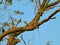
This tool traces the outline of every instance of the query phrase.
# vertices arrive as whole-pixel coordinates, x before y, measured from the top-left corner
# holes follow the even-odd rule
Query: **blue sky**
[[[34,31],[26,31],[17,37],[20,39],[21,35],[23,35],[23,39],[25,40],[26,43],[28,45],[28,40],[30,40],[30,44],[29,45],[46,45],[47,41],[52,41],[52,45],[60,45],[60,39],[59,38],[60,38],[60,35],[59,34],[60,34],[60,21],[59,20],[60,15],[59,15],[60,13],[58,13],[55,15],[56,16],[56,19],[50,20],[39,27],[39,29],[36,29]],[[13,0],[14,2],[13,2],[13,5],[10,6],[8,6],[8,8],[7,9],[10,9],[10,13],[11,13],[12,17],[17,18],[18,19],[22,17],[22,19],[23,21],[25,20],[25,21],[30,22],[34,18],[35,15],[34,15],[34,8],[33,7],[34,5],[32,5],[33,3],[32,3],[28,0],[25,1],[25,0],[18,1],[17,0],[15,1]],[[0,22],[2,21],[2,22],[7,21],[8,18],[8,12],[5,10],[5,11],[2,11],[3,12],[3,14],[0,11],[1,15],[4,15],[4,16],[2,16],[4,20],[0,19]],[[50,15],[54,11],[58,9],[57,7],[56,8],[52,9],[49,11],[43,14],[43,16],[41,17],[42,20],[43,18],[47,18],[48,16],[47,15]],[[24,12],[24,15],[21,16],[20,15],[16,15],[13,13],[14,10],[20,10],[21,11]],[[24,45],[23,41],[22,41],[16,45]],[[18,25],[18,26],[24,26],[25,24],[22,21],[21,24]],[[1,45],[5,45],[6,44],[6,41],[1,42]],[[54,2],[54,0],[51,1],[51,2]],[[34,33],[34,36],[33,36],[33,33]],[[33,37],[35,38],[33,39]],[[5,18],[4,17],[5,16]],[[60,5],[60,4],[59,5]],[[6,11],[6,12],[5,11]]]

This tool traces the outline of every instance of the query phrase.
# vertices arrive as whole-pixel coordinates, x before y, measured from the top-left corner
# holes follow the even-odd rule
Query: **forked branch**
[[[26,26],[19,28],[12,28],[9,30],[1,34],[0,35],[0,40],[2,40],[4,36],[8,35],[9,34],[21,31],[21,33],[25,31],[31,31],[35,29],[36,29],[35,26],[36,25],[32,25],[30,26]],[[36,26],[38,26],[38,27],[52,18],[56,13],[60,12],[60,9],[57,10],[53,13],[47,18],[39,22]]]

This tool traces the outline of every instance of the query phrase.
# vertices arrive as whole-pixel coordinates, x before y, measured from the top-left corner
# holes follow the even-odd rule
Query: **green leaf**
[[[22,23],[21,17],[17,22],[17,23],[15,27],[17,27],[17,26],[21,21]]]
[[[28,22],[24,21],[25,24],[28,24],[26,23]]]
[[[5,26],[9,26],[9,24],[10,23],[6,22],[1,25]]]
[[[56,17],[52,17],[51,19],[56,19]]]
[[[6,4],[12,5],[12,0],[6,0]]]
[[[18,20],[18,24],[19,23],[23,20],[19,19],[21,20]]]
[[[15,19],[13,20],[16,22],[19,20]]]
[[[18,11],[14,11],[15,14],[19,14],[23,15],[25,13]]]
[[[31,2],[34,2],[34,0],[31,0]]]
[[[14,21],[13,17],[9,16],[12,22],[11,23],[11,24],[13,28],[15,24]]]
[[[11,23],[12,27],[14,27],[15,24],[13,18]]]
[[[0,4],[2,4],[2,1],[4,0],[0,0]]]
[[[52,45],[52,41],[48,41],[46,45]]]
[[[2,33],[5,32],[5,29],[2,29]]]

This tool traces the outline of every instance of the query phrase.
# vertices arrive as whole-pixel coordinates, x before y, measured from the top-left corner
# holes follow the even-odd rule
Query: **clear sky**
[[[35,29],[34,31],[27,31],[18,36],[19,40],[22,34],[23,35],[23,39],[25,40],[26,43],[28,45],[28,40],[30,40],[30,42],[29,45],[46,45],[47,41],[52,41],[52,43],[51,43],[52,45],[60,45],[60,21],[59,20],[60,15],[59,15],[60,13],[58,13],[55,15],[56,16],[56,19],[50,20],[39,27],[39,29]],[[17,1],[17,0],[15,1],[13,0],[13,4],[11,6],[8,6],[8,9],[10,9],[10,12],[13,17],[19,19],[21,16],[19,17],[19,15],[16,15],[13,13],[14,10],[19,10],[25,13],[22,15],[22,20],[28,21],[27,22],[30,22],[34,18],[35,15],[34,15],[34,8],[33,8],[34,6],[33,3],[30,2],[30,0],[21,0],[21,1]],[[8,18],[8,12],[6,10],[5,11],[0,12],[1,13],[1,15],[4,15],[4,16],[2,16],[4,20],[0,19],[0,22],[2,21],[2,22],[7,21]],[[43,18],[47,18],[49,14],[50,15],[53,12],[58,9],[57,7],[53,9],[52,9],[49,11],[43,14],[43,16],[41,17],[42,20]],[[22,41],[16,45],[24,45],[23,41]],[[1,42],[1,45],[6,45],[6,41]],[[24,26],[24,23],[23,22],[17,26],[20,26],[21,25],[21,26]],[[51,0],[51,2],[54,2],[54,0]],[[0,5],[0,7],[2,6]],[[5,16],[5,18],[4,17]],[[59,4],[60,5],[60,4]],[[2,13],[3,13],[3,14]],[[33,36],[34,35],[34,36]]]

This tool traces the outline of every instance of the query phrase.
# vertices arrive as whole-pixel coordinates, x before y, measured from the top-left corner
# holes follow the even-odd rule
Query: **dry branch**
[[[49,18],[44,19],[38,23],[38,26],[41,25],[51,19],[56,13],[60,12],[60,9],[57,10],[48,17]]]
[[[33,26],[27,26],[16,28],[12,28],[5,32],[1,34],[0,35],[0,39],[1,41],[3,37],[9,34],[17,32],[22,31],[21,33],[25,31],[31,31],[35,29],[36,29],[35,25],[31,25]],[[60,9],[57,10],[53,13],[47,18],[39,22],[36,26],[38,26],[38,27],[42,24],[46,22],[52,18],[50,17],[52,17],[58,12],[60,12]]]
[[[46,18],[39,22],[39,20],[43,12],[46,11],[47,8],[57,5],[59,3],[60,3],[59,1],[54,2],[50,4],[49,5],[49,1],[44,0],[42,4],[41,3],[41,7],[39,7],[37,13],[31,22],[28,23],[28,25],[22,27],[12,28],[9,29],[1,34],[0,35],[0,41],[7,35],[9,35],[9,39],[7,45],[14,45],[19,42],[20,42],[18,38],[17,40],[15,37],[22,33],[26,31],[31,31],[37,28],[44,23],[50,20],[56,13],[60,12],[60,9],[59,9],[54,12],[47,18]],[[13,40],[13,44],[12,42]]]

